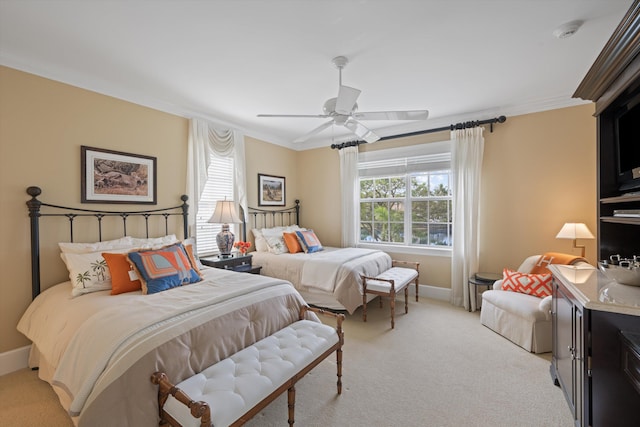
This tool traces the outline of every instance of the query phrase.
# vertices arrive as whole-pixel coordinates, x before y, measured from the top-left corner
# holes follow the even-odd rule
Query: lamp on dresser
[[[573,239],[573,247],[577,249],[581,249],[581,256],[584,257],[585,255],[585,245],[577,245],[577,239],[593,239],[595,238],[588,228],[584,223],[565,223],[555,238],[562,239]]]
[[[237,215],[234,202],[226,200],[217,201],[214,213],[208,221],[210,223],[218,223],[222,224],[222,229],[216,236],[216,241],[221,257],[228,257],[231,253],[235,238],[234,234],[229,229],[229,223],[240,223],[242,222]]]

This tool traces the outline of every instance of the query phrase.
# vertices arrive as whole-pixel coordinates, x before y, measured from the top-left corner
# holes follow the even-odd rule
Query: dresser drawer
[[[623,372],[624,372],[626,377],[634,387],[636,391],[640,394],[640,334],[625,331],[621,331],[620,335],[622,343],[622,347],[621,351],[622,357],[621,363]]]

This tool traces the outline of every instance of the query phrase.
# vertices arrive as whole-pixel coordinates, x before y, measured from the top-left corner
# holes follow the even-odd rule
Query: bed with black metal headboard
[[[150,238],[150,221],[157,218],[163,220],[164,225],[163,229],[165,235],[170,235],[170,218],[176,216],[182,216],[182,236],[185,240],[188,236],[188,196],[184,195],[180,197],[182,204],[166,208],[129,211],[123,211],[95,210],[61,206],[43,202],[38,199],[42,192],[41,187],[31,186],[26,190],[31,199],[26,202],[29,211],[31,239],[31,261],[32,283],[32,295],[34,299],[41,291],[40,262],[40,217],[63,217],[68,219],[69,237],[69,242],[74,242],[74,222],[76,218],[87,217],[94,218],[97,232],[97,241],[103,241],[103,218],[116,217],[121,220],[122,228],[121,236],[128,236],[127,221],[132,218],[139,217],[144,220],[144,237]],[[49,208],[52,210],[43,212],[42,208]]]
[[[249,228],[253,229],[270,228],[280,226],[296,225],[300,223],[300,200],[296,199],[293,206],[280,209],[265,209],[249,207],[246,215],[250,218],[248,222],[243,222],[243,240],[247,242],[247,229]]]
[[[317,236],[314,231],[300,226],[300,203],[297,199],[294,206],[282,209],[265,209],[248,207],[249,223],[243,227],[245,240],[249,228],[254,238],[255,251],[251,252],[253,263],[261,266],[261,274],[286,280],[292,283],[309,304],[336,310],[345,310],[352,314],[362,303],[362,282],[361,275],[375,276],[391,267],[391,257],[383,251],[358,248],[340,248],[324,246],[320,242],[323,236]]]
[[[289,282],[275,278],[199,266],[186,248],[194,242],[178,239],[176,235],[187,236],[187,196],[180,197],[181,203],[167,208],[139,210],[105,210],[68,207],[41,201],[41,188],[30,186],[27,192],[31,199],[27,202],[31,228],[32,289],[34,298],[17,325],[17,330],[32,341],[29,366],[39,368],[39,377],[50,384],[77,426],[114,425],[159,425],[157,390],[148,380],[153,372],[162,371],[179,382],[296,321],[304,300]],[[108,284],[108,288],[95,288],[86,293],[74,294],[77,284],[69,266],[70,259],[93,262],[87,272]],[[41,280],[51,280],[50,267],[59,262],[62,257],[69,270],[68,280],[40,289]],[[176,286],[159,289],[150,287],[153,281],[163,282],[178,279]],[[123,280],[138,287],[116,292],[116,283]],[[134,232],[144,237],[130,239],[127,235]],[[144,258],[145,262],[139,264],[134,261]],[[318,320],[312,313],[307,319]],[[109,263],[107,259],[125,264]],[[116,236],[113,228],[121,229]],[[51,241],[62,237],[63,241]]]

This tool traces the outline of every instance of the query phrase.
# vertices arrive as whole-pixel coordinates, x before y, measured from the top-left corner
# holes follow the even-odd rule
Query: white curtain
[[[212,124],[200,119],[191,119],[189,128],[188,149],[187,194],[189,198],[189,227],[191,231],[191,236],[196,237],[196,215],[198,204],[208,177],[208,168],[210,164],[210,152],[222,157],[233,157],[235,170],[234,200],[243,208],[246,222],[247,200],[246,193],[244,135],[234,130],[217,128]]]
[[[476,310],[476,304],[475,295],[471,295],[468,283],[469,276],[477,272],[479,261],[479,210],[481,171],[484,146],[483,127],[477,127],[469,129],[456,130],[451,132],[452,148],[453,203],[453,245],[451,287],[452,285],[451,304],[458,306],[463,306],[467,309]]]
[[[359,200],[358,193],[358,146],[344,148],[339,150],[340,166],[342,213],[342,237],[341,241],[342,247],[355,247],[357,243],[358,224],[356,200]]]

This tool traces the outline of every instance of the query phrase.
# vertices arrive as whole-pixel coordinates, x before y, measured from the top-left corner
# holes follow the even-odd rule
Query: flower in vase
[[[233,246],[238,249],[240,253],[244,255],[251,246],[251,244],[250,242],[238,241],[236,242],[235,242]]]

